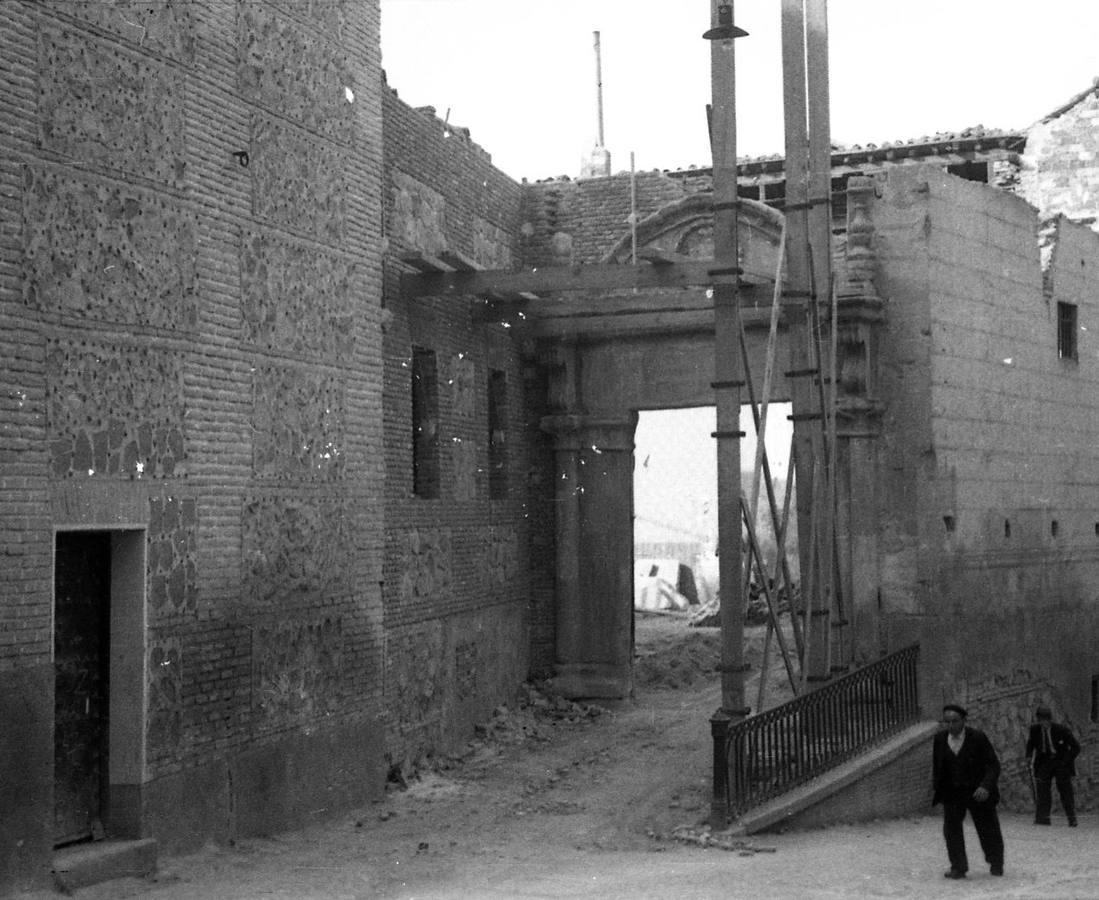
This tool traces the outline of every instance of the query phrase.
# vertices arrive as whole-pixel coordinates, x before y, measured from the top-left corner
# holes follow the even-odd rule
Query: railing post
[[[732,719],[723,709],[717,709],[710,719],[713,752],[712,795],[711,801],[710,824],[713,829],[724,829],[728,821],[729,811],[729,791],[728,778],[729,760],[727,750],[729,729]]]

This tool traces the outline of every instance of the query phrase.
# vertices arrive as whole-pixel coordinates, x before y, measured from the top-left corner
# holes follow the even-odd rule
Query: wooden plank
[[[437,273],[453,271],[453,267],[437,257],[420,251],[412,251],[399,254],[398,258],[402,263],[415,269],[422,273]]]
[[[522,271],[491,270],[481,271],[432,271],[421,267],[420,273],[401,275],[401,293],[407,299],[422,296],[477,296],[490,293],[504,295],[526,292],[538,295],[557,292],[686,287],[715,284],[724,279],[711,273],[717,267],[711,260],[686,260],[667,265],[646,265],[596,264],[572,267],[545,267]],[[408,264],[417,265],[411,259]]]
[[[457,251],[453,250],[444,250],[439,253],[439,257],[456,271],[483,271],[484,267]]]
[[[542,318],[528,316],[524,323],[525,333],[541,338],[584,337],[600,339],[608,338],[640,337],[649,334],[661,334],[666,335],[703,333],[712,335],[715,327],[714,310],[710,308],[696,310],[622,313],[617,315],[596,315],[585,317]],[[749,330],[766,330],[770,321],[769,311],[749,310],[742,314],[743,326]]]
[[[636,294],[616,291],[593,295],[562,295],[545,297],[529,303],[513,302],[531,316],[546,319],[562,317],[599,315],[629,312],[652,312],[675,309],[713,309],[713,297],[708,289],[695,287],[670,290],[652,290]],[[755,310],[770,311],[772,290],[767,286],[742,286],[740,293],[741,306],[744,311]]]

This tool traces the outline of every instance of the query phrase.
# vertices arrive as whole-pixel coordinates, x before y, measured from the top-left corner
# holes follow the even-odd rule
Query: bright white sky
[[[632,150],[639,171],[710,165],[704,113],[711,96],[709,44],[700,37],[710,24],[709,0],[381,0],[383,67],[402,100],[414,106],[432,105],[454,125],[467,127],[499,168],[518,180],[574,175],[597,138],[594,31],[601,34],[605,142],[615,171],[627,171]],[[1023,128],[1089,86],[1099,71],[1099,0],[922,0],[833,0],[829,5],[832,141],[844,144],[882,143],[970,127]],[[751,35],[737,41],[738,155],[752,156],[783,152],[779,0],[735,0],[735,21]]]

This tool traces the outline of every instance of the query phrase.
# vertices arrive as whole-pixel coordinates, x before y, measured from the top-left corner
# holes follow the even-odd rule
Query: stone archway
[[[549,367],[553,413],[542,424],[554,437],[556,462],[557,560],[555,689],[572,697],[621,698],[632,692],[633,541],[633,449],[638,410],[712,405],[715,354],[712,293],[704,288],[607,292],[575,300],[576,316],[555,318],[553,335],[542,337],[542,359]],[[626,232],[604,259],[604,263],[630,263],[636,241],[638,255],[657,265],[684,259],[712,259],[714,220],[711,195],[699,193],[671,204],[637,224],[636,235]],[[761,372],[783,221],[781,214],[759,203],[745,200],[738,206],[739,259],[746,283],[742,302],[756,308],[745,312],[749,351],[755,371]],[[780,376],[771,398],[788,399],[789,391]]]

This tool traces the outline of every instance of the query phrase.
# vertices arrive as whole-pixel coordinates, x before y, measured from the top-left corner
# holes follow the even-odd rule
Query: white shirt
[[[959,753],[965,738],[965,729],[956,737],[952,734],[948,732],[947,739],[950,750],[956,755]]]

